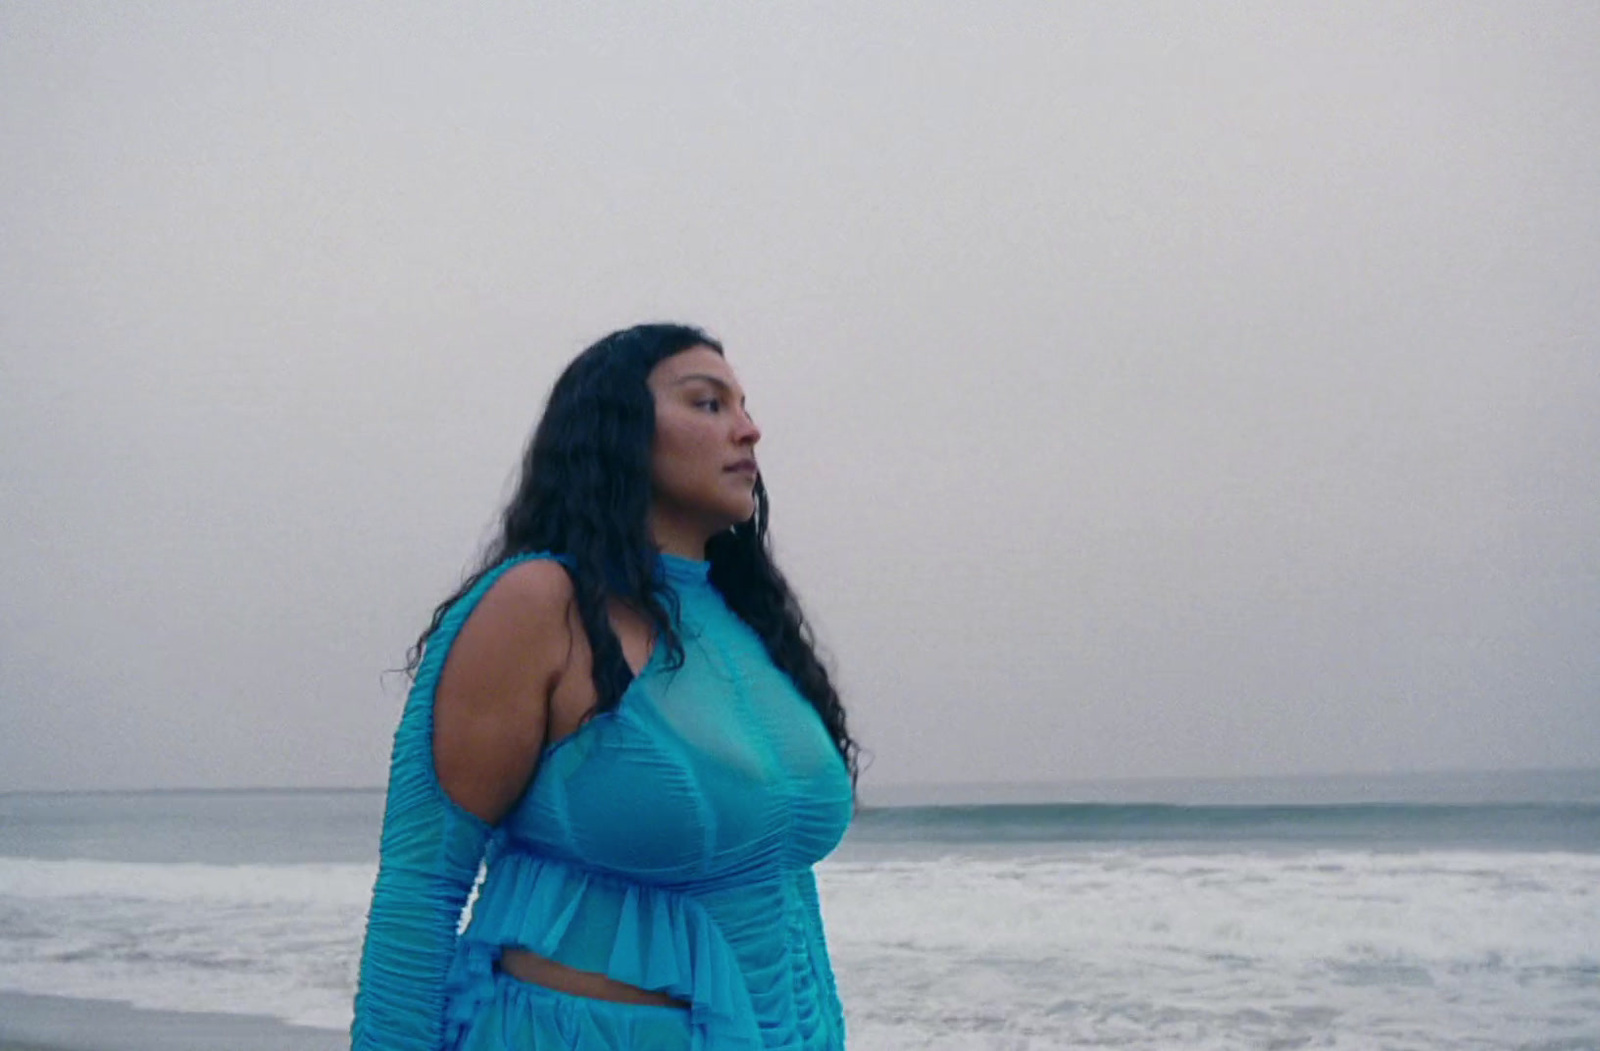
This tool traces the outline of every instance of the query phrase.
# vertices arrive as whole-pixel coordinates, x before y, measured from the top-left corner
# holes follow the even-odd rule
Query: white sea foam
[[[872,1048],[1184,1047],[1509,1047],[1573,1037],[1600,1047],[1600,860],[1584,854],[1376,854],[1333,851],[1295,855],[1159,854],[1120,850],[1029,861],[952,861],[830,867],[822,873],[830,938],[856,1035]]]
[[[121,1000],[146,1008],[271,1015],[295,1024],[334,1028],[348,1026],[360,940],[375,871],[370,864],[247,865],[159,864],[0,858],[0,986],[11,991]]]
[[[1169,851],[1119,849],[1010,860],[945,859],[826,863],[819,871],[830,942],[856,1048],[938,1048],[950,1051],[1083,1047],[1203,1049],[1246,1046],[1425,1049],[1600,1046],[1600,857],[1592,854],[1345,851],[1181,854]],[[346,1027],[373,867],[359,864],[261,865],[145,864],[0,858],[0,989],[125,1000],[144,1007],[271,1014],[297,1024]]]

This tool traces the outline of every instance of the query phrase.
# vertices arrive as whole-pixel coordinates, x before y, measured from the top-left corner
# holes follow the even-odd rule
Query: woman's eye
[[[720,411],[721,405],[720,400],[716,399],[703,399],[694,403],[698,407],[713,412]]]

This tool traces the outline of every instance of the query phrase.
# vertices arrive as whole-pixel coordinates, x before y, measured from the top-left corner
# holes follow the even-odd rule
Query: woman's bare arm
[[[544,742],[550,698],[573,651],[571,619],[572,584],[564,568],[554,560],[542,559],[518,564],[504,573],[484,596],[454,642],[441,675],[434,703],[433,761],[440,785],[455,803],[488,823],[497,823],[518,798],[534,774]]]

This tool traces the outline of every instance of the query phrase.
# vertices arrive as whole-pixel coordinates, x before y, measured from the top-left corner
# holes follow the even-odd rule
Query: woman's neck
[[[683,523],[670,521],[666,517],[652,512],[650,526],[652,538],[660,552],[693,561],[704,561],[706,557],[705,548],[709,536],[702,530]]]

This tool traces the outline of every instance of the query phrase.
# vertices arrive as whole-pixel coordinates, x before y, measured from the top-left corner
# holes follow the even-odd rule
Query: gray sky
[[[688,319],[721,335],[761,422],[778,551],[838,668],[855,729],[877,756],[864,784],[1269,773],[1600,764],[1600,4],[1344,4],[969,5],[423,5],[5,4],[0,27],[0,788],[380,784],[400,700],[399,682],[380,683],[485,538],[521,448],[560,365],[605,330],[646,319]]]

